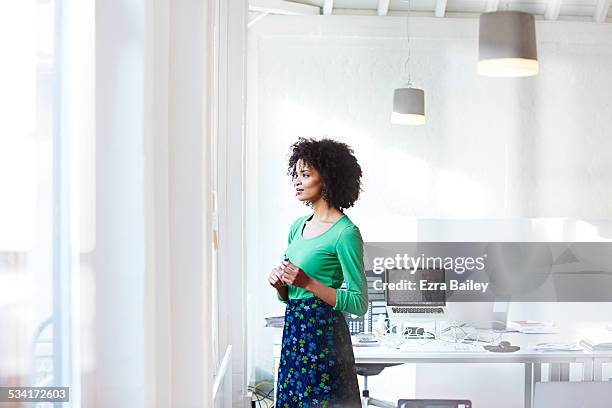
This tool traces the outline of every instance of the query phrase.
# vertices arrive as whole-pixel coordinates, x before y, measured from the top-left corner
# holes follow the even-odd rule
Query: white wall
[[[141,326],[144,313],[144,284],[145,274],[143,170],[144,156],[142,151],[144,102],[143,97],[143,45],[144,3],[117,0],[96,3],[96,148],[96,193],[95,211],[96,221],[94,259],[94,286],[82,298],[95,298],[94,338],[92,369],[84,378],[84,406],[145,406],[145,352],[145,337]]]
[[[284,249],[290,221],[309,210],[295,201],[285,167],[290,145],[300,136],[331,136],[352,145],[364,171],[364,191],[356,207],[347,212],[361,230],[366,241],[395,241],[431,238],[442,240],[456,234],[423,219],[471,219],[472,234],[489,240],[502,234],[510,241],[539,236],[537,222],[524,222],[524,218],[561,217],[550,222],[552,232],[543,234],[550,240],[570,239],[563,220],[604,220],[612,218],[612,163],[608,158],[611,147],[612,106],[608,103],[612,83],[612,25],[568,22],[537,22],[540,75],[521,79],[490,79],[476,76],[477,20],[420,18],[410,20],[413,83],[426,91],[427,125],[418,128],[389,124],[393,89],[406,82],[402,70],[406,55],[406,18],[390,17],[328,16],[308,17],[267,16],[249,30],[247,109],[247,204],[250,349],[257,378],[272,378],[271,329],[262,328],[264,315],[284,313],[266,279]],[[513,407],[522,405],[522,367],[468,367],[474,381],[463,384],[478,406]],[[394,399],[392,378],[402,378],[390,371],[372,382],[372,389],[386,381],[388,390],[375,395]],[[397,393],[406,396],[428,389],[421,385],[432,373],[418,368],[416,385]],[[610,239],[610,229],[595,225],[588,233],[574,238]],[[501,230],[484,219],[503,219]],[[405,375],[415,376],[414,367],[402,366]],[[456,384],[449,368],[448,384]]]
[[[212,295],[210,152],[212,104],[210,76],[212,61],[211,10],[206,2],[172,2],[168,0],[109,0],[96,3],[96,112],[95,247],[93,251],[93,281],[85,285],[80,297],[93,305],[90,325],[95,343],[86,347],[83,358],[89,365],[83,375],[83,407],[178,407],[193,408],[212,405],[212,383],[216,368],[212,342]]]
[[[211,160],[213,96],[211,74],[214,48],[212,34],[213,4],[204,2],[175,2],[168,0],[147,1],[145,92],[146,110],[144,119],[146,126],[144,149],[146,154],[145,190],[147,245],[147,266],[145,327],[147,352],[146,369],[148,393],[145,407],[190,407],[212,406],[212,383],[216,370],[217,356],[214,343],[218,335],[210,321],[213,315],[212,298],[212,224],[211,193],[212,167]]]
[[[229,344],[232,348],[232,364],[233,406],[237,408],[250,407],[250,398],[245,398],[249,381],[247,368],[246,305],[246,275],[245,260],[246,244],[245,221],[245,170],[244,155],[246,108],[246,41],[248,0],[236,0],[229,2],[219,0],[219,25],[218,30],[219,40],[218,97],[219,101],[218,130],[219,138],[217,144],[218,153],[217,182],[213,188],[217,191],[219,244],[218,251],[218,269],[220,276],[218,282],[219,298],[217,302],[219,321],[219,348],[221,355]]]

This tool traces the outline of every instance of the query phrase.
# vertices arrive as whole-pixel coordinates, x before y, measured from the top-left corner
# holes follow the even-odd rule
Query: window
[[[67,142],[60,131],[61,95],[58,32],[58,16],[61,11],[60,0],[21,0],[0,3],[0,134],[0,356],[0,386],[70,386],[71,360],[70,279],[71,249],[70,197],[66,167]],[[53,403],[36,403],[36,408],[51,407]]]

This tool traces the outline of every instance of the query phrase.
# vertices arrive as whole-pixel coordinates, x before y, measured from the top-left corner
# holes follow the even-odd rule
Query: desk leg
[[[560,363],[560,380],[563,381],[569,381],[570,379],[570,363]]]
[[[560,368],[561,363],[550,363],[549,366],[549,373],[550,381],[555,382],[557,382],[561,380],[561,366]]]
[[[533,383],[535,387],[535,382],[536,383],[539,382],[541,382],[542,368],[542,364],[540,363],[533,363]],[[535,392],[535,388],[533,389]]]
[[[588,382],[593,381],[593,371],[594,365],[593,363],[594,359],[592,358],[586,358],[582,359],[579,359],[576,361],[582,363],[583,371],[582,381]]]
[[[611,360],[607,358],[594,358],[593,361],[593,380],[596,381],[602,381],[603,377],[603,363],[609,362]]]
[[[532,403],[534,387],[533,378],[534,380],[533,369],[533,363],[524,363],[525,372],[524,393],[524,408],[532,408]]]

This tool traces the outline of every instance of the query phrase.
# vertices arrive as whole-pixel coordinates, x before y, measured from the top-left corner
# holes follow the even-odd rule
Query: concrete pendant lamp
[[[395,124],[416,125],[425,124],[424,97],[424,91],[421,89],[409,87],[399,88],[394,90],[393,101],[393,111],[391,117],[391,122]]]
[[[393,97],[393,111],[391,117],[391,123],[395,124],[412,125],[418,125],[425,124],[424,93],[422,89],[412,87],[409,67],[410,55],[410,42],[409,19],[409,14],[407,20],[408,55],[405,66],[408,72],[408,82],[405,87],[395,89]],[[410,11],[410,3],[409,8]]]
[[[496,77],[519,77],[530,76],[538,74],[539,68],[537,57],[535,22],[533,15],[523,12],[506,10],[484,13],[479,16],[479,59],[477,70],[480,75]]]

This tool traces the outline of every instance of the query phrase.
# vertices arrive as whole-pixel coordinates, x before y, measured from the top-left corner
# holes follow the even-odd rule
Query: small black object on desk
[[[520,350],[520,347],[515,345],[511,345],[511,343],[507,341],[502,341],[497,345],[490,345],[484,346],[484,349],[488,351],[495,352],[514,352]]]

